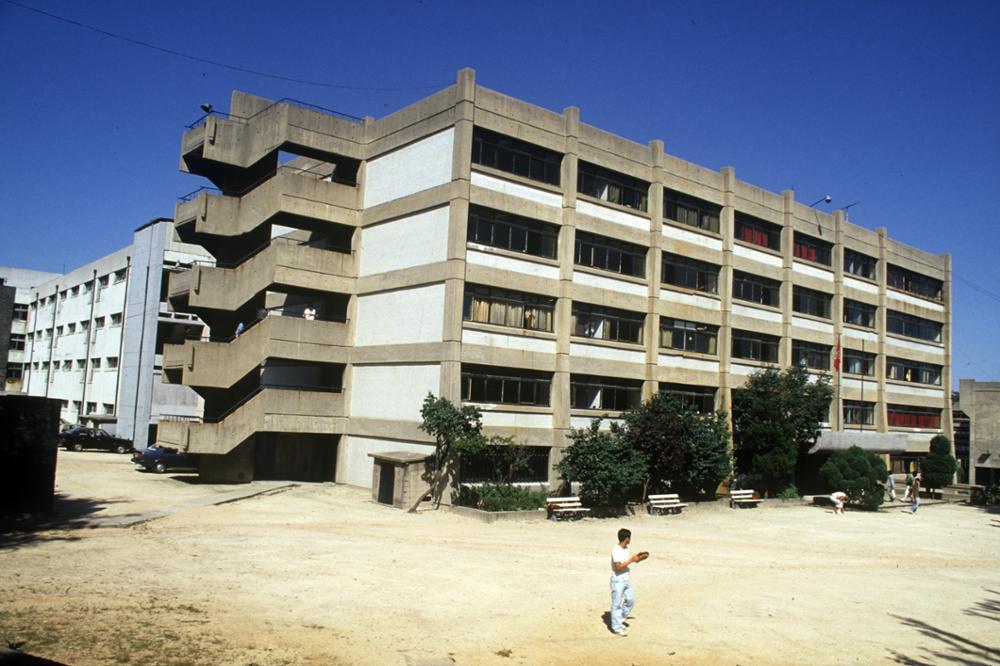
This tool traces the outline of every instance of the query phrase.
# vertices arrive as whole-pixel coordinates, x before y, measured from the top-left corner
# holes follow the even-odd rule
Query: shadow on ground
[[[39,542],[54,541],[74,541],[80,539],[70,531],[96,526],[92,521],[111,505],[118,502],[111,500],[100,500],[88,498],[72,498],[56,493],[53,502],[53,511],[49,514],[30,514],[19,517],[0,517],[0,550],[12,550]]]
[[[936,666],[940,664],[957,664],[963,666],[992,666],[1000,662],[1000,648],[991,646],[972,640],[961,635],[913,618],[890,614],[904,625],[913,628],[925,637],[935,641],[934,645],[917,648],[911,653],[905,654],[889,649],[890,656],[896,663],[912,666]],[[1000,594],[993,590],[984,589],[990,596],[985,600],[964,611],[968,615],[973,615],[996,621],[1000,620]]]

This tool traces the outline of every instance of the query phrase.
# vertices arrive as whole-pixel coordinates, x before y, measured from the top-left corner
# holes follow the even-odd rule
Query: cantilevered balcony
[[[323,179],[321,174],[307,168],[300,168],[286,165],[278,168],[275,174],[241,196],[231,196],[200,190],[178,203],[175,209],[175,225],[181,238],[204,245],[253,232],[262,226],[276,224],[324,234],[337,225],[356,227],[359,220],[357,187]]]
[[[346,364],[348,355],[347,341],[347,324],[343,322],[311,320],[298,317],[268,316],[243,331],[240,336],[221,340],[188,340],[181,344],[168,344],[164,346],[163,363],[165,380],[171,383],[180,383],[196,387],[230,388],[255,367],[263,365],[268,358],[278,358],[309,362]]]
[[[343,393],[338,392],[313,390],[302,388],[265,387],[258,388],[238,402],[227,412],[215,417],[206,417],[205,422],[161,421],[158,428],[157,441],[162,445],[184,450],[190,453],[224,455],[258,432],[274,432],[316,434],[342,434],[346,427]]]
[[[195,265],[189,271],[171,274],[168,289],[168,296],[175,310],[192,312],[199,314],[206,310],[236,311],[263,291],[276,286],[310,292],[332,292],[342,294],[354,293],[355,262],[352,254],[316,248],[304,243],[284,238],[275,238],[259,251],[232,268],[225,268]]]

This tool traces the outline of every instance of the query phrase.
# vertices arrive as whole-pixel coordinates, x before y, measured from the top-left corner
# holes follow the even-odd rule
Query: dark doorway
[[[259,433],[256,439],[254,451],[254,466],[253,479],[258,480],[280,480],[318,482],[334,481],[335,475],[337,446],[339,435],[319,435],[288,433]]]
[[[380,466],[378,498],[378,502],[391,505],[393,504],[394,494],[395,466],[391,464],[383,462]]]

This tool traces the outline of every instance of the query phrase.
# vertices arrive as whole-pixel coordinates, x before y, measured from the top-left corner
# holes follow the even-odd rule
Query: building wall
[[[974,380],[961,379],[960,384],[960,408],[970,419],[969,466],[971,484],[986,485],[1000,483],[1000,382],[981,382]]]
[[[364,193],[364,206],[368,208],[447,183],[451,180],[451,164],[454,136],[453,130],[448,129],[368,161]]]

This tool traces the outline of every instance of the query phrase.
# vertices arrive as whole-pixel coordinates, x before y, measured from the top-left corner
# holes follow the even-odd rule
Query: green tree
[[[574,429],[568,434],[573,443],[565,449],[563,459],[557,464],[556,469],[566,481],[581,483],[579,495],[582,503],[593,506],[610,506],[624,503],[632,491],[642,484],[647,474],[646,462],[642,454],[623,441],[620,432],[599,430],[602,419],[595,417],[588,428]]]
[[[825,480],[832,492],[841,490],[847,494],[849,503],[870,510],[875,510],[883,503],[884,490],[881,484],[887,477],[887,469],[884,462],[878,455],[868,452],[857,446],[851,446],[848,450],[835,452],[820,468],[820,474]]]
[[[709,415],[696,415],[690,432],[685,471],[685,479],[689,487],[698,493],[714,497],[715,492],[719,485],[731,473],[730,432],[727,413],[719,411]]]
[[[814,379],[805,367],[795,366],[782,371],[770,367],[751,374],[744,388],[733,392],[733,433],[737,471],[759,490],[772,496],[792,484],[797,460],[816,440],[821,422],[826,421],[833,392],[827,375]]]
[[[428,392],[421,409],[422,424],[418,427],[435,438],[435,448],[433,472],[430,481],[431,493],[434,498],[436,507],[440,506],[441,499],[449,480],[448,475],[454,467],[455,458],[462,453],[473,454],[483,451],[486,441],[482,433],[481,412],[474,406],[463,406],[459,408],[445,398],[439,398]],[[411,508],[409,512],[415,512],[424,499],[422,495]]]
[[[952,483],[957,466],[957,461],[951,454],[951,441],[943,435],[937,435],[930,441],[930,451],[920,463],[920,468],[924,485],[929,489],[946,487]]]

